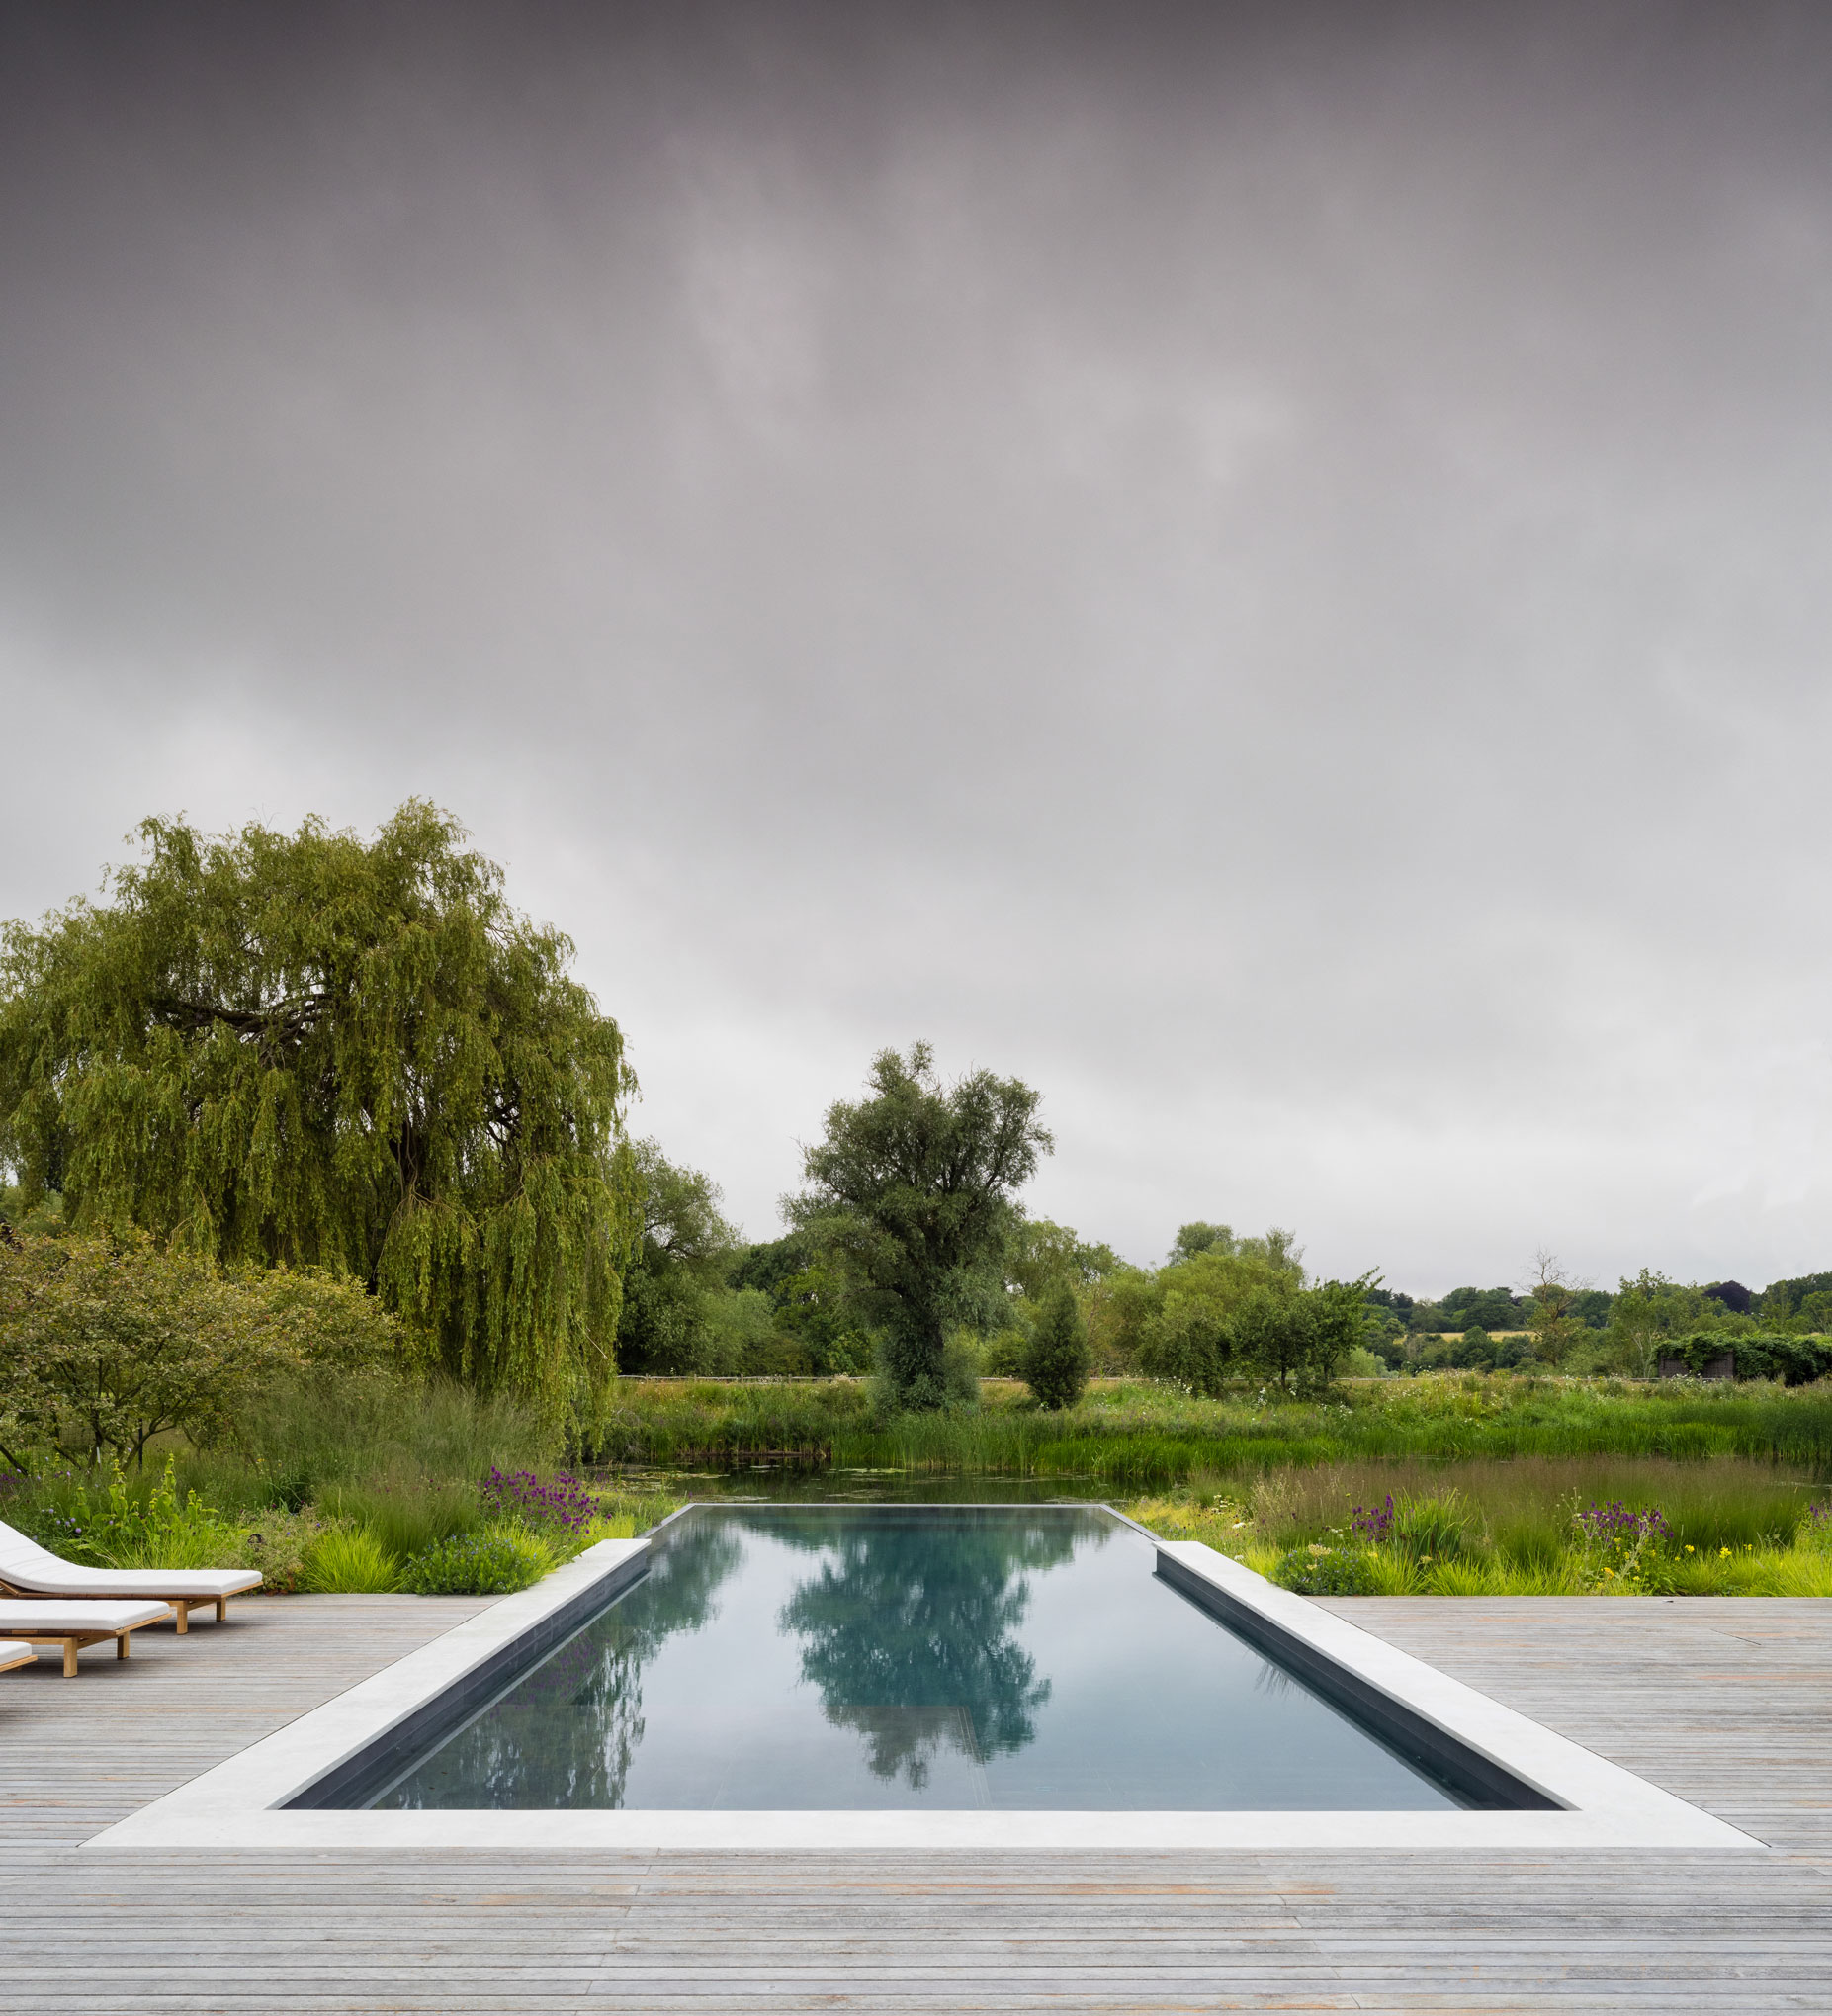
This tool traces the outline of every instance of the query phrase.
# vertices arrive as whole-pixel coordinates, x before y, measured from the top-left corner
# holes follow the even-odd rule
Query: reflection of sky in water
[[[1460,1803],[1154,1577],[1150,1543],[1100,1512],[1015,1506],[992,1511],[696,1511],[668,1527],[650,1574],[376,1802],[387,1807],[623,1806],[632,1808],[1424,1809]]]

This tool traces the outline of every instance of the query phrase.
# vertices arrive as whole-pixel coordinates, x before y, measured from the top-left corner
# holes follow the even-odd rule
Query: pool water
[[[368,1803],[384,1808],[1392,1810],[1450,1809],[1469,1803],[1156,1577],[1151,1540],[1112,1514],[1090,1506],[694,1508],[659,1531],[648,1574]]]

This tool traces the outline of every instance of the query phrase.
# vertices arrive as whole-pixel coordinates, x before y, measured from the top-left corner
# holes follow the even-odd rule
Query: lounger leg
[[[75,1677],[77,1673],[77,1640],[73,1637],[62,1639],[63,1655],[63,1677]]]
[[[182,1635],[188,1633],[188,1620],[189,1604],[184,1600],[175,1600],[173,1605],[176,1615],[176,1633]]]
[[[118,1660],[126,1661],[130,1656],[130,1646],[131,1632],[123,1631],[117,1638],[117,1652]]]
[[[216,1600],[216,1621],[220,1623],[226,1620],[226,1597],[220,1597]]]

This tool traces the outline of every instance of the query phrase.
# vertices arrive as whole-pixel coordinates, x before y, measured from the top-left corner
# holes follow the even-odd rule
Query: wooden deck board
[[[384,1856],[352,1851],[76,1851],[101,1828],[483,1607],[462,1599],[322,1598],[252,1602],[179,1639],[168,1629],[138,1637],[131,1663],[95,1660],[67,1682],[50,1662],[0,1677],[0,2010],[107,2012],[516,2011],[790,2012],[1355,2010],[1370,2016],[1427,2011],[1832,2011],[1832,1602],[1373,1599],[1332,1602],[1335,1611],[1763,1838],[1764,1855],[1297,1854],[514,1854],[469,1849]]]

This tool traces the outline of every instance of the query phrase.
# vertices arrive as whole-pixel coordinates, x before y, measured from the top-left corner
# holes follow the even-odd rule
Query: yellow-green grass
[[[1371,1593],[1455,1595],[1632,1594],[1648,1587],[1675,1594],[1832,1596],[1832,1551],[1805,1508],[1832,1493],[1765,1463],[1729,1458],[1698,1463],[1618,1458],[1521,1459],[1443,1464],[1349,1464],[1282,1470],[1231,1482],[1206,1477],[1181,1491],[1131,1501],[1122,1509],[1165,1537],[1198,1539],[1269,1575],[1293,1547],[1365,1547]],[[1612,1501],[1635,1511],[1657,1508],[1673,1532],[1634,1578],[1604,1572],[1603,1556],[1583,1546],[1573,1514]],[[1389,1493],[1412,1531],[1375,1539],[1352,1524],[1353,1508],[1383,1508]]]

